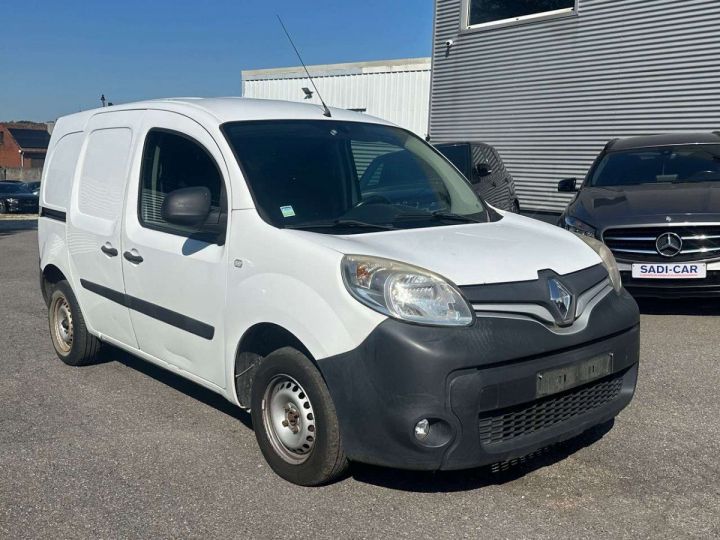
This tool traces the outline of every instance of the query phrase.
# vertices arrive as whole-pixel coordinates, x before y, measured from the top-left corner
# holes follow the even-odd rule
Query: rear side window
[[[45,175],[44,198],[43,204],[49,207],[64,211],[68,209],[69,197],[71,192],[73,179],[83,140],[83,132],[67,134],[59,140],[52,153],[50,160],[46,165],[47,171]]]
[[[124,198],[132,136],[131,130],[126,128],[111,128],[94,131],[89,135],[85,154],[79,187],[78,208],[81,213],[108,221],[113,222],[120,218]]]
[[[224,238],[227,209],[226,195],[222,176],[214,160],[200,143],[178,133],[161,130],[151,130],[148,134],[144,148],[141,175],[139,201],[139,216],[142,226],[184,236],[195,236],[199,239],[220,243]],[[205,223],[199,227],[190,227],[167,223],[162,217],[161,210],[164,199],[171,191],[188,187],[207,187],[211,194],[211,211]]]

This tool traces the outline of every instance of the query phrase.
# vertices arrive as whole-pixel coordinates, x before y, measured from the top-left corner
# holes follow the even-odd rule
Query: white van
[[[75,366],[93,362],[107,342],[209,388],[251,413],[258,443],[270,466],[283,478],[303,486],[327,483],[342,474],[350,460],[409,469],[460,469],[507,460],[571,437],[613,418],[632,400],[638,371],[639,317],[636,302],[623,290],[612,254],[599,242],[492,207],[477,198],[467,180],[436,150],[412,133],[366,115],[332,108],[327,118],[316,105],[236,98],[158,100],[100,109],[60,118],[53,132],[42,182],[39,240],[42,291],[48,304],[51,338],[60,360]]]

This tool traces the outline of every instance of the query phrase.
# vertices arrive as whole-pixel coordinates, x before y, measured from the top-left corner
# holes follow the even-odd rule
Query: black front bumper
[[[636,303],[624,290],[620,295],[611,293],[595,306],[585,329],[572,333],[559,333],[529,318],[493,317],[478,318],[473,326],[464,328],[441,328],[412,325],[390,319],[380,324],[356,350],[318,361],[333,398],[340,422],[345,451],[351,460],[399,468],[431,470],[469,468],[522,456],[553,443],[567,439],[616,416],[632,400],[638,371],[639,347],[639,316]],[[555,394],[538,399],[536,393],[538,372],[566,366],[606,353],[614,355],[612,373],[604,378]],[[421,418],[431,420],[431,435],[422,443],[414,436],[414,427]]]

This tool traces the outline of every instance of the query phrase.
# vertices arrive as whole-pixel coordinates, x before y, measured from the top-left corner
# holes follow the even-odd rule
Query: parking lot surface
[[[105,350],[106,363],[84,368],[68,368],[54,356],[47,329],[46,310],[37,285],[37,239],[32,223],[0,226],[0,538],[68,537],[107,538],[228,536],[250,538],[430,538],[465,537],[476,538],[663,538],[720,537],[720,302],[642,303],[641,373],[635,401],[613,423],[498,472],[488,468],[452,473],[416,473],[355,465],[347,479],[323,488],[300,488],[274,476],[256,446],[249,416],[210,392],[114,349]]]

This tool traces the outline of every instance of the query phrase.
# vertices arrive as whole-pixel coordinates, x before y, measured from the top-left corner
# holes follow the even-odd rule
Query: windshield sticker
[[[294,217],[296,215],[292,206],[290,205],[286,205],[288,206],[281,206],[280,209],[282,214],[284,218]]]

